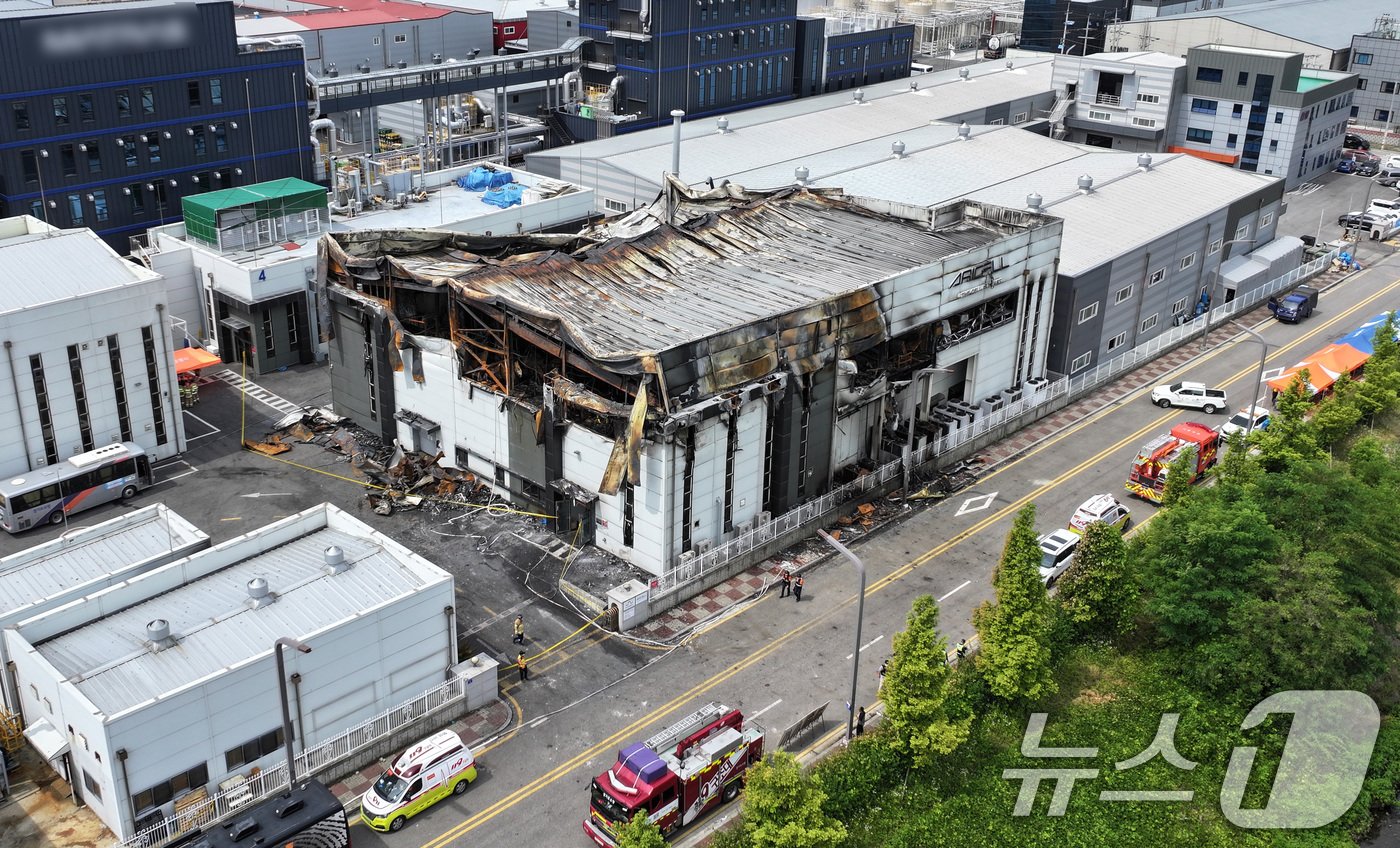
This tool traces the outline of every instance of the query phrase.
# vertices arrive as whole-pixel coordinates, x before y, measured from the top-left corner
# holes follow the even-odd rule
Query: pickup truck
[[[1288,294],[1280,298],[1269,298],[1268,307],[1277,320],[1288,323],[1297,323],[1311,316],[1317,305],[1319,290],[1311,286],[1301,285]]]
[[[1200,409],[1208,415],[1228,408],[1226,392],[1221,389],[1207,388],[1204,384],[1192,382],[1179,382],[1172,384],[1155,387],[1151,394],[1152,402],[1163,409],[1174,406]]]

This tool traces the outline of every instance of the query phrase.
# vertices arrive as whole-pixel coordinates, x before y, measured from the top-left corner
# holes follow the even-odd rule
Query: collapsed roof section
[[[656,382],[646,402],[663,416],[690,404],[776,374],[801,376],[869,350],[938,319],[936,297],[926,304],[898,284],[901,276],[989,246],[1013,233],[1046,225],[1050,219],[1028,212],[961,202],[934,210],[873,210],[833,189],[753,192],[730,185],[697,193],[676,182],[654,205],[578,235],[477,236],[452,232],[408,230],[331,233],[322,240],[323,281],[340,285],[344,294],[374,307],[395,326],[400,348],[412,348],[415,334],[450,338],[457,347],[462,375],[509,396],[531,400],[549,383],[558,395],[561,380],[580,379],[572,403],[595,391],[594,412],[623,419],[646,382]]]

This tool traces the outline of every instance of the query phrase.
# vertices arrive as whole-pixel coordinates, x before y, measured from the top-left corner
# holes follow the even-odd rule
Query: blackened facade
[[[1131,19],[1130,0],[1026,0],[1019,47],[1023,49],[1072,55],[1090,55],[1106,51],[1106,34],[1110,24]]]
[[[282,177],[311,177],[303,51],[299,45],[265,43],[239,47],[231,2],[192,3],[141,2],[107,6],[64,7],[14,13],[0,17],[0,215],[30,214],[58,227],[88,227],[121,253],[128,252],[130,237],[179,216],[181,197]]]

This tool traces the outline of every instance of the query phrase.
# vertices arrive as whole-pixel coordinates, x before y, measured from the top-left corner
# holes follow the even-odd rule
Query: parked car
[[[1068,530],[1080,534],[1092,523],[1103,522],[1118,529],[1122,532],[1127,530],[1131,523],[1131,517],[1128,508],[1116,499],[1111,493],[1097,494],[1086,501],[1075,511],[1070,520]]]
[[[1182,382],[1159,386],[1150,393],[1152,402],[1163,409],[1174,406],[1199,409],[1208,414],[1212,414],[1227,407],[1227,399],[1225,390],[1209,388],[1199,382]]]
[[[1301,285],[1282,297],[1269,297],[1268,307],[1277,320],[1287,323],[1297,323],[1311,316],[1318,303],[1319,289],[1308,285]]]
[[[1268,409],[1258,406],[1250,406],[1237,411],[1221,428],[1222,435],[1227,437],[1235,432],[1244,433],[1249,430],[1258,431],[1266,429],[1271,421],[1271,413]],[[1251,428],[1251,419],[1253,423]]]
[[[1390,169],[1400,168],[1400,154],[1392,154],[1387,158],[1383,164],[1383,167]],[[1380,160],[1378,156],[1376,160]]]
[[[1357,150],[1341,150],[1339,161],[1350,161],[1354,163],[1374,162],[1380,164],[1380,157],[1373,154],[1368,151],[1356,149]]]
[[[1040,537],[1038,541],[1043,556],[1039,568],[1041,580],[1047,585],[1052,584],[1072,563],[1080,538],[1078,534],[1065,529],[1059,529]]]
[[[1352,174],[1356,172],[1357,166],[1354,162],[1348,159],[1343,159],[1338,161],[1333,171],[1346,174]]]
[[[1360,227],[1365,214],[1364,212],[1355,211],[1342,214],[1338,217],[1337,221],[1340,226],[1347,228]]]
[[[1400,180],[1400,170],[1395,170],[1382,168],[1376,177],[1376,182],[1383,187],[1396,187]]]
[[[1353,173],[1359,176],[1368,177],[1374,176],[1379,173],[1381,167],[1378,163],[1372,162],[1365,162],[1361,163],[1357,163]]]
[[[1345,133],[1343,148],[1351,149],[1370,150],[1370,142],[1363,137],[1353,133]]]

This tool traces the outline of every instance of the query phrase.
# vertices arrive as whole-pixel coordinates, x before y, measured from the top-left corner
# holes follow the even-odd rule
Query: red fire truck
[[[1196,467],[1192,476],[1192,483],[1200,478],[1217,461],[1220,442],[1220,433],[1206,425],[1194,422],[1184,422],[1177,425],[1167,434],[1158,436],[1143,447],[1134,460],[1124,488],[1132,494],[1155,503],[1161,503],[1169,465],[1189,448],[1194,448],[1196,456]]]
[[[584,832],[601,847],[615,846],[617,828],[642,811],[668,836],[722,802],[731,801],[742,788],[746,769],[763,758],[764,730],[752,723],[746,723],[740,710],[712,702],[642,742],[620,749],[616,763],[592,781],[590,812],[583,824]]]

